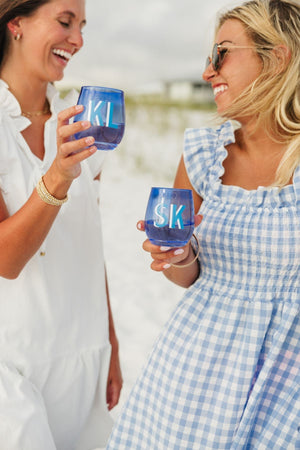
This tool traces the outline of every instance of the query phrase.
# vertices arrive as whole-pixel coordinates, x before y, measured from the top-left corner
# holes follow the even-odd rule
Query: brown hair
[[[38,8],[44,4],[48,3],[51,0],[1,0],[0,5],[0,65],[2,64],[3,58],[8,47],[9,41],[8,36],[7,23],[11,20],[18,16],[29,16],[35,12]]]

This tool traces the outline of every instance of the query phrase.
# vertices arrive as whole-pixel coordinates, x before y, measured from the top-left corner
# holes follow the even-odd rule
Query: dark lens
[[[217,49],[219,50],[219,66],[218,68],[220,69],[224,61],[226,54],[228,50],[227,48],[223,49],[219,49],[221,48]]]
[[[217,71],[219,67],[219,61],[218,48],[218,44],[215,44],[212,51],[212,55],[211,62],[214,70]]]
[[[215,44],[213,48],[212,55],[212,65],[215,71],[221,70],[220,69],[224,61],[224,59],[228,50],[227,48],[223,48],[217,44]]]
[[[211,58],[209,57],[207,57],[205,67],[206,70],[211,63]]]

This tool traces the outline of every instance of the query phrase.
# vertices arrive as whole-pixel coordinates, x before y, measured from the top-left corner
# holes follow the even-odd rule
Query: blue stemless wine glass
[[[194,209],[192,191],[188,189],[178,189],[172,188],[152,187],[146,211],[145,220],[145,230],[148,237],[151,242],[156,245],[161,246],[179,247],[183,246],[191,239],[194,228]]]
[[[86,120],[91,122],[91,127],[88,129],[75,134],[75,138],[78,139],[92,135],[95,139],[95,144],[99,150],[113,150],[121,141],[124,134],[125,118],[124,92],[120,90],[106,87],[88,86],[83,86],[80,92],[77,104],[84,105],[84,111],[76,116],[75,115],[74,121]]]

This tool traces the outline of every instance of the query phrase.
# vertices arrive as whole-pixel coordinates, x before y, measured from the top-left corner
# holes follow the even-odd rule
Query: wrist
[[[188,267],[195,263],[199,264],[198,263],[198,258],[200,251],[200,246],[198,238],[194,233],[193,236],[197,243],[197,250],[196,255],[194,252],[191,244],[190,242],[189,252],[187,257],[181,261],[175,264],[171,263],[171,266],[176,268],[181,268]]]
[[[54,206],[60,207],[63,204],[68,200],[67,194],[64,198],[60,199],[52,195],[48,190],[44,182],[43,177],[41,177],[36,186],[36,190],[38,195],[43,202],[49,205]]]
[[[42,178],[46,188],[51,195],[60,200],[61,200],[67,197],[67,194],[70,187],[72,183],[72,180],[69,180],[65,179],[50,168],[45,174]]]
[[[172,264],[172,266],[183,266],[191,262],[195,258],[195,254],[193,250],[191,244],[189,247],[189,251],[187,257],[183,259],[175,264]]]

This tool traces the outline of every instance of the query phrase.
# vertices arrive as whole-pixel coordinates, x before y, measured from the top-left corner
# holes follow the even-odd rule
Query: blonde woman
[[[191,129],[186,130],[184,152],[174,183],[175,187],[193,189],[195,207],[203,219],[196,229],[200,250],[198,259],[191,244],[175,250],[154,246],[146,239],[144,249],[152,255],[152,269],[162,272],[172,281],[188,289],[155,345],[145,370],[139,378],[118,420],[108,445],[108,449],[162,450],[173,449],[294,449],[300,447],[300,224],[300,9],[298,1],[252,0],[224,14],[219,20],[212,52],[203,75],[204,80],[211,84],[222,125],[215,128]],[[145,229],[141,221],[137,227]]]

